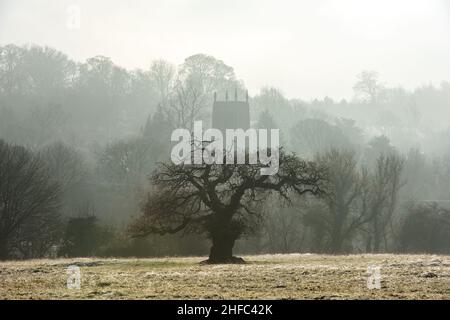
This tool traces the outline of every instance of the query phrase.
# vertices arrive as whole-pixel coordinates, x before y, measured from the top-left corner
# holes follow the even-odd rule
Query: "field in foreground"
[[[195,299],[199,298],[210,299],[358,299],[450,299],[450,256],[422,255],[353,255],[337,256],[306,254],[292,254],[288,255],[265,255],[244,257],[248,263],[244,265],[200,265],[201,258],[118,259],[93,259],[89,258],[0,262],[0,299]],[[80,290],[67,288],[67,269],[68,265],[79,265],[81,273],[81,286]],[[369,265],[380,266],[381,280],[381,288],[369,290],[367,286],[368,270]]]

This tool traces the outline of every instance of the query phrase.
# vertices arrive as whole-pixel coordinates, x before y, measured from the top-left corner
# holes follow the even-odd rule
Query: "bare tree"
[[[407,207],[407,211],[402,220],[400,226],[399,240],[400,250],[404,252],[419,253],[439,253],[446,254],[450,253],[450,210],[439,206],[437,203],[424,203],[420,204],[414,203],[410,203]]]
[[[171,95],[166,112],[166,117],[173,128],[185,128],[189,130],[193,130],[194,121],[206,118],[205,117],[204,110],[207,104],[207,98],[191,81],[183,82],[178,80]]]
[[[364,71],[357,75],[358,80],[353,87],[354,93],[355,91],[355,96],[365,102],[372,104],[377,104],[380,93],[383,87],[378,80],[378,73],[373,71]]]
[[[367,180],[367,173],[358,171],[356,160],[352,151],[341,151],[334,149],[322,155],[317,156],[318,163],[328,168],[328,181],[327,192],[323,198],[328,208],[327,212],[319,216],[309,217],[305,218],[311,224],[319,224],[320,229],[325,229],[328,236],[327,250],[332,253],[338,253],[342,251],[344,242],[349,240],[356,230],[367,221],[366,210],[361,210],[358,202],[363,192],[364,185]]]
[[[175,72],[175,67],[167,61],[161,59],[159,60],[153,61],[150,70],[150,76],[158,92],[161,105],[165,106],[167,104],[169,96],[173,83]]]
[[[57,184],[52,182],[49,176],[49,172],[41,159],[22,147],[8,144],[0,140],[0,259],[5,259],[11,256],[14,250],[20,250],[27,246],[26,252],[33,252],[33,248],[45,246],[38,251],[43,251],[49,244],[48,240],[53,234],[55,222],[58,218],[59,198],[59,188]]]
[[[317,153],[327,152],[334,148],[350,149],[351,145],[349,140],[338,127],[320,119],[308,119],[297,122],[291,129],[291,135],[292,145],[295,151],[312,157]]]
[[[385,155],[381,154],[376,161],[376,166],[370,182],[370,192],[366,193],[365,205],[368,209],[371,218],[369,222],[367,251],[380,252],[381,248],[388,249],[388,231],[391,230],[394,212],[397,204],[399,191],[403,184],[401,180],[401,173],[403,168],[404,162],[400,157],[394,154]]]
[[[60,142],[58,142],[44,148],[41,152],[43,160],[44,160],[51,171],[53,179],[59,184],[61,191],[65,193],[70,191],[75,185],[81,182],[83,178],[87,173],[84,167],[84,163],[81,155],[74,149]]]
[[[191,129],[195,120],[209,121],[208,113],[206,108],[213,103],[213,92],[224,92],[229,89],[242,89],[243,86],[241,82],[237,81],[232,67],[228,66],[222,61],[215,59],[214,57],[202,54],[198,54],[186,58],[184,62],[179,68],[176,80],[168,97],[168,108],[165,108],[169,120],[173,127],[177,128],[180,127]]]
[[[109,185],[113,186],[115,185],[119,186],[123,185],[127,187],[134,186],[138,186],[144,183],[145,173],[148,172],[151,165],[150,156],[151,158],[150,147],[145,139],[137,138],[132,139],[119,141],[108,145],[100,152],[98,160],[98,172],[105,178]]]
[[[26,92],[29,92],[31,86],[27,78],[24,68],[24,62],[25,50],[22,48],[12,44],[0,48],[0,91],[8,96],[15,94]]]
[[[239,83],[236,79],[234,71],[232,67],[227,65],[222,61],[208,55],[202,54],[196,54],[185,59],[184,63],[179,67],[179,78],[184,82],[189,82],[202,94],[211,97],[214,91],[221,91],[230,87],[238,87]]]
[[[32,134],[27,138],[30,142],[31,145],[37,146],[41,146],[44,144],[53,142],[56,136],[61,134],[68,119],[68,115],[62,106],[57,104],[51,104],[44,107],[34,107],[31,111],[30,117],[27,124],[28,128],[33,130]]]
[[[397,203],[398,192],[402,185],[400,177],[404,161],[394,154],[386,155],[382,154],[377,158],[375,170],[371,171],[365,168],[358,168],[354,153],[350,151],[331,150],[331,151],[317,157],[318,163],[328,168],[328,185],[324,200],[328,208],[327,212],[311,217],[306,217],[308,222],[318,228],[326,230],[328,237],[327,250],[332,253],[339,253],[343,251],[345,243],[349,244],[355,235],[361,231],[365,233],[367,241],[366,250],[379,252],[382,244],[387,248],[387,240],[388,230],[392,225],[392,219]]]
[[[275,192],[288,201],[294,192],[301,195],[309,193],[317,195],[322,192],[321,185],[324,179],[324,173],[315,163],[302,161],[294,155],[288,155],[281,151],[280,156],[280,165],[278,173],[274,175],[260,175],[261,165],[220,165],[216,164],[188,165],[161,164],[160,168],[155,171],[152,178],[155,189],[143,208],[143,214],[131,227],[132,233],[136,236],[145,236],[152,233],[165,234],[183,231],[190,232],[206,233],[213,242],[207,262],[212,263],[242,262],[240,258],[233,257],[232,252],[235,241],[242,235],[254,230],[261,218],[262,210],[258,210],[258,205],[262,204],[268,193]]]
[[[293,207],[283,208],[281,202],[273,198],[268,200],[266,205],[264,206],[268,212],[264,220],[264,233],[267,238],[267,243],[264,245],[272,252],[281,252],[285,253],[292,252],[301,248],[305,237],[303,226],[301,223],[301,217]]]

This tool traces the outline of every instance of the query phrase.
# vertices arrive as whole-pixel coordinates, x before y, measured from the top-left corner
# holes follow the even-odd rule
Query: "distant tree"
[[[398,155],[398,152],[394,146],[392,146],[388,137],[383,135],[373,137],[368,143],[367,142],[368,146],[365,150],[363,156],[363,160],[365,164],[370,168],[375,168],[376,164],[376,159],[381,155]]]
[[[213,92],[224,92],[231,89],[241,89],[242,85],[237,81],[232,67],[228,66],[222,61],[208,55],[200,54],[196,54],[185,59],[184,63],[179,68],[178,73],[168,100],[168,108],[164,109],[170,122],[174,128],[184,127],[192,131],[194,120],[203,120],[208,126],[209,118],[208,108],[213,102]]]
[[[31,88],[24,66],[24,57],[26,53],[25,49],[12,44],[0,47],[0,92],[9,97],[14,94],[17,95],[28,93],[30,92]]]
[[[32,107],[29,111],[27,122],[28,135],[24,139],[27,145],[40,148],[44,145],[55,142],[59,137],[63,131],[68,118],[66,110],[60,104],[51,104],[43,106],[44,105]]]
[[[223,91],[228,88],[232,88],[238,85],[233,68],[227,65],[222,61],[208,55],[202,54],[196,54],[185,59],[184,63],[180,67],[178,76],[180,81],[184,83],[190,83],[190,87],[194,88],[201,95],[206,95],[212,97],[214,91]]]
[[[12,106],[2,105],[4,106],[0,106],[0,137],[8,141],[14,142],[18,143],[19,137],[23,136],[24,134],[23,130],[17,125],[20,121],[17,113]]]
[[[379,83],[378,78],[379,76],[377,72],[371,71],[364,71],[357,75],[358,80],[353,87],[354,92],[356,97],[361,100],[368,103],[373,104],[377,104],[380,93],[382,89],[382,85]]]
[[[310,200],[305,203],[304,208],[301,208],[300,213],[302,224],[305,228],[304,231],[305,241],[309,245],[310,251],[319,253],[326,252],[330,252],[330,225],[328,205],[321,199],[315,199],[315,201]]]
[[[259,105],[262,111],[266,109],[272,112],[281,108],[289,106],[289,102],[284,96],[280,90],[274,87],[264,86],[260,91],[260,92],[254,99],[255,104]]]
[[[281,127],[280,129],[279,127],[274,119],[273,115],[266,109],[260,113],[256,124],[256,127],[260,129],[264,129],[268,130],[269,134],[271,129],[279,129],[280,131],[280,144],[281,146],[285,146],[285,142],[284,135]],[[271,145],[270,135],[268,138],[268,145]]]
[[[304,218],[306,223],[320,232],[324,232],[326,236],[326,244],[324,244],[327,251],[334,254],[342,252],[345,244],[350,241],[360,227],[371,219],[366,210],[362,210],[359,203],[367,185],[367,173],[358,170],[357,163],[354,156],[354,152],[334,149],[317,156],[316,161],[322,166],[328,168],[328,176],[326,192],[323,198],[328,210],[309,210]]]
[[[278,127],[271,113],[266,109],[260,113],[259,116],[257,124],[257,128],[272,129],[277,129]]]
[[[100,253],[104,246],[108,244],[114,237],[114,233],[106,227],[100,225],[96,216],[94,208],[88,203],[78,209],[78,216],[68,219],[63,237],[63,243],[58,254],[71,257],[78,257],[91,256]]]
[[[86,87],[90,87],[93,93],[97,90],[103,91],[97,93],[107,93],[112,86],[112,75],[114,71],[114,65],[110,58],[103,56],[95,56],[86,60],[86,63],[80,66],[80,84]]]
[[[356,126],[356,121],[352,119],[344,118],[340,118],[335,120],[335,125],[342,133],[348,140],[351,145],[355,147],[360,146],[363,144],[363,130],[359,127]]]
[[[450,254],[450,210],[440,207],[435,203],[415,204],[413,203],[408,206],[408,211],[402,220],[399,237],[400,245],[399,251],[413,253],[433,253]]]
[[[242,235],[253,231],[260,221],[262,213],[258,208],[268,194],[273,193],[280,195],[288,201],[293,194],[312,194],[316,195],[322,192],[321,185],[324,179],[325,173],[314,163],[301,160],[295,156],[280,152],[280,165],[278,173],[274,175],[260,175],[261,165],[186,165],[164,164],[153,173],[152,180],[155,189],[143,209],[143,214],[131,227],[131,232],[136,236],[145,236],[152,233],[165,234],[183,231],[190,232],[206,233],[212,242],[208,263],[226,263],[243,261],[232,256],[232,251],[235,241]]]
[[[0,139],[0,259],[7,259],[16,252],[22,252],[26,257],[42,255],[53,244],[54,236],[57,230],[59,217],[58,210],[60,205],[58,185],[49,178],[51,174],[39,156],[32,153],[23,147],[8,144]]]
[[[383,249],[388,251],[388,242],[389,230],[392,230],[393,216],[397,205],[399,192],[404,183],[401,179],[404,162],[402,158],[395,154],[386,155],[381,153],[376,160],[376,166],[370,178],[369,192],[366,193],[364,199],[364,207],[367,208],[369,217],[371,218],[368,222],[368,240],[366,250],[372,252],[379,252]]]
[[[334,148],[351,149],[352,145],[347,138],[338,127],[320,119],[307,119],[297,122],[292,128],[290,132],[292,149],[300,154],[312,157],[317,153],[329,151]]]
[[[401,193],[407,198],[418,199],[429,199],[429,186],[433,178],[432,170],[427,162],[425,154],[418,149],[413,148],[407,151],[403,172],[402,170],[402,178],[405,182],[405,185]]]
[[[76,64],[68,58],[66,54],[49,47],[42,47],[33,45],[27,50],[24,59],[24,67],[29,78],[34,94],[47,103],[53,103],[61,101],[65,89],[72,85],[71,81],[76,71]]]
[[[110,58],[103,56],[96,56],[86,60],[84,64],[80,65],[77,87],[80,109],[77,113],[81,117],[80,122],[86,122],[111,132],[119,133],[124,130],[123,125],[119,128],[118,123],[121,119],[127,117],[128,111],[125,107],[129,102],[128,95],[131,89],[132,77],[126,70],[115,65]]]
[[[252,100],[250,106],[252,111],[255,115],[255,119],[257,115],[266,111],[270,113],[277,124],[282,128],[292,127],[292,116],[294,111],[291,105],[289,100],[285,97],[279,89],[272,87],[268,87],[266,86],[261,89],[259,93]]]
[[[97,196],[91,193],[89,181],[92,177],[90,168],[85,161],[81,153],[76,149],[59,142],[44,147],[40,152],[42,159],[45,162],[51,173],[50,179],[59,185],[61,194],[61,214],[64,216],[69,216],[76,207],[88,200]]]
[[[42,149],[42,158],[51,172],[51,178],[57,182],[63,192],[67,192],[80,182],[87,173],[85,169],[83,159],[77,150],[60,142],[57,142]]]
[[[170,139],[173,128],[172,126],[171,119],[164,109],[160,104],[155,112],[155,113],[148,117],[147,121],[143,129],[142,137],[149,145],[151,150],[152,150],[151,154],[154,160],[153,162],[156,163],[156,162],[166,160],[164,157],[170,155],[170,144],[166,143],[171,140]]]
[[[265,210],[268,211],[264,217],[263,226],[263,232],[267,239],[265,244],[265,248],[274,253],[279,253],[281,252],[286,253],[298,251],[303,243],[304,237],[304,230],[301,221],[301,217],[293,207],[284,208],[282,205],[280,199],[272,198],[265,204]]]
[[[208,99],[207,95],[203,94],[201,90],[190,81],[183,82],[178,80],[175,85],[171,96],[168,103],[168,107],[165,109],[166,113],[166,118],[170,123],[172,128],[186,128],[192,131],[195,120],[206,120],[206,107],[208,104]]]
[[[175,75],[175,67],[167,61],[161,59],[159,60],[153,61],[150,70],[150,77],[154,84],[157,90],[159,97],[159,101],[163,106],[167,105],[168,100],[172,87]]]
[[[305,217],[307,223],[321,232],[325,231],[326,238],[328,242],[325,246],[328,252],[335,253],[351,250],[350,246],[357,234],[362,233],[367,242],[365,250],[373,252],[380,252],[382,248],[388,249],[388,232],[392,227],[392,221],[398,198],[399,191],[403,184],[401,180],[401,173],[403,166],[403,160],[396,155],[380,155],[376,160],[376,165],[374,169],[370,170],[358,167],[354,152],[334,149],[326,153],[317,156],[317,162],[323,167],[328,168],[328,176],[326,192],[323,198],[328,210],[309,211],[309,216]]]
[[[127,102],[129,113],[133,115],[140,122],[142,118],[142,115],[148,114],[149,111],[153,111],[157,104],[161,102],[160,94],[155,86],[155,82],[149,72],[138,69],[130,73],[130,91],[127,97]]]
[[[122,184],[138,185],[145,178],[145,174],[150,168],[153,163],[151,161],[150,146],[148,142],[141,138],[133,138],[133,139],[118,141],[108,145],[100,152],[98,160],[98,171],[108,182],[119,186]]]

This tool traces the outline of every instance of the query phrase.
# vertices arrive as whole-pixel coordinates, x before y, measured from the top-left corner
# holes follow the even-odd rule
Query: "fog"
[[[0,1],[0,259],[64,256],[153,256],[209,254],[210,263],[242,262],[231,253],[277,253],[284,252],[355,253],[365,252],[450,253],[450,4],[446,1],[234,1],[85,1],[4,1]],[[203,128],[230,129],[279,129],[279,144],[274,173],[261,177],[258,164],[178,163],[171,162],[172,134],[176,128],[191,133],[196,122],[202,121]]]
[[[354,78],[362,70],[375,70],[380,73],[384,82],[390,86],[402,86],[408,89],[431,83],[437,85],[448,78],[450,62],[450,5],[444,0],[359,1],[355,0],[333,1],[329,0],[311,1],[211,1],[191,0],[147,1],[141,0],[126,2],[115,0],[84,1],[0,0],[0,43],[28,44],[32,43],[49,45],[62,51],[78,62],[99,54],[112,58],[114,63],[129,69],[149,67],[152,60],[163,58],[177,65],[187,57],[200,52],[217,57],[235,68],[238,78],[243,79],[251,94],[256,94],[265,84],[277,87],[289,98],[313,99],[327,96],[336,100],[352,98]],[[67,7],[77,5],[81,10],[80,29],[72,30],[66,27],[68,16]]]

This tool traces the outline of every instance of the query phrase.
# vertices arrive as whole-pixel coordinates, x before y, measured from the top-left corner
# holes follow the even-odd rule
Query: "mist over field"
[[[83,258],[93,265],[89,286],[80,296],[61,293],[65,298],[98,298],[99,289],[110,298],[274,298],[448,298],[450,235],[450,3],[444,0],[358,1],[220,1],[180,0],[158,1],[47,1],[0,0],[0,260],[50,259],[0,263],[0,278],[5,284],[0,298],[18,298],[25,293],[21,284],[32,281],[34,270],[41,275],[49,299],[59,295],[57,278],[47,278],[61,267]],[[204,130],[279,130],[279,150],[269,152],[276,161],[276,170],[265,176],[263,163],[176,163],[173,159],[177,128],[193,134],[200,121]],[[199,287],[192,297],[182,284],[176,274],[186,269],[200,271],[198,264],[248,264],[244,267],[225,266],[217,272],[226,277],[244,277],[247,270],[269,276],[281,269],[299,278],[303,273],[317,276],[302,286],[272,283],[278,295],[248,280],[248,290],[225,290],[222,297]],[[151,281],[179,286],[179,296],[156,290],[143,295],[130,292],[128,288],[108,293],[96,276],[127,271],[156,267]],[[381,294],[366,294],[363,281],[367,263],[382,265],[392,281]],[[352,274],[345,291],[337,295],[338,285],[329,280],[347,273]],[[413,270],[404,292],[397,293],[403,267]],[[201,138],[200,155],[217,140]],[[315,287],[317,278],[330,283],[330,287]],[[416,293],[422,285],[428,288],[422,296]],[[164,278],[166,268],[176,276]],[[268,147],[274,146],[276,136],[271,136]],[[245,157],[252,157],[244,141]],[[113,279],[105,287],[119,285]]]

